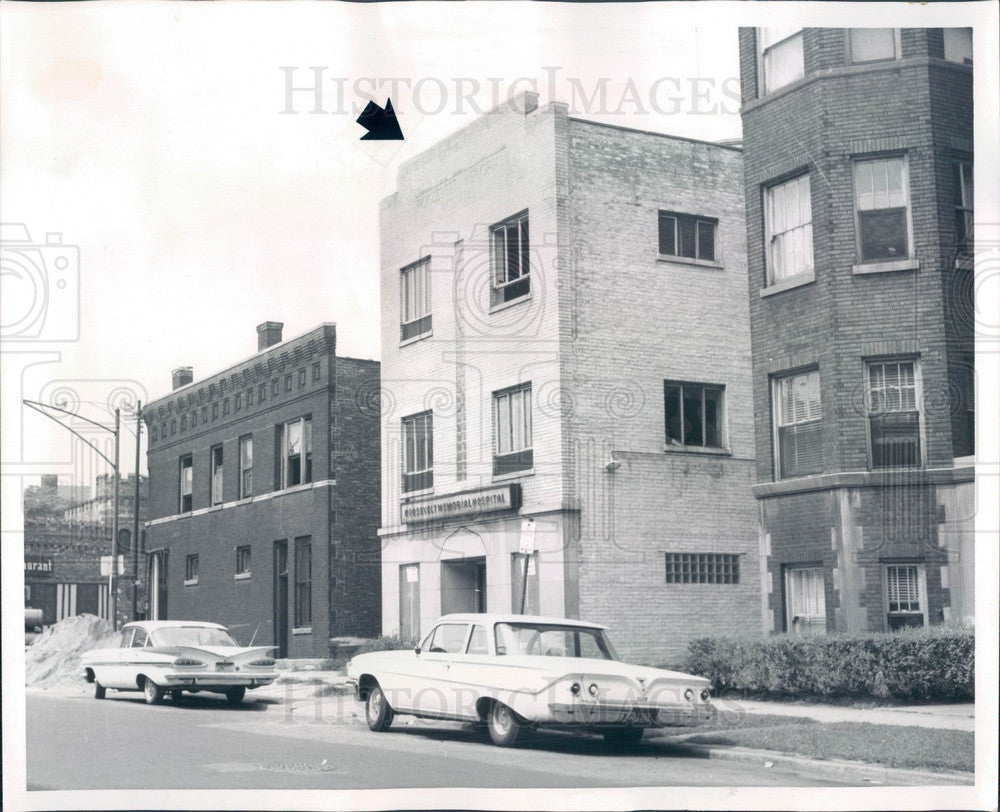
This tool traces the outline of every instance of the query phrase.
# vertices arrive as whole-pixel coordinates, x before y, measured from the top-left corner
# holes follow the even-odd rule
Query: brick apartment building
[[[443,612],[488,610],[536,612],[608,623],[621,654],[651,663],[677,655],[690,637],[726,629],[760,629],[760,567],[754,503],[753,431],[741,153],[738,148],[577,120],[558,102],[542,108],[530,92],[503,105],[401,166],[396,190],[381,206],[383,630],[414,640]]]
[[[275,644],[279,656],[328,657],[331,637],[377,635],[380,626],[379,521],[379,363],[336,355],[336,326],[328,323],[292,340],[281,342],[282,324],[266,321],[258,329],[258,353],[220,373],[195,382],[190,367],[173,371],[173,392],[149,404],[144,414],[149,430],[150,520],[146,527],[149,574],[151,617],[215,621],[230,626],[238,640]]]
[[[805,634],[889,629],[973,618],[974,466],[974,369],[971,252],[973,132],[971,29],[805,29],[741,29],[740,50],[757,469],[756,484],[762,544],[767,556],[765,622],[773,629]]]

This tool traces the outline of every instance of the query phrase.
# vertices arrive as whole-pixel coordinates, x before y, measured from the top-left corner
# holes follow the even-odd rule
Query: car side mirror
[[[421,653],[421,649],[420,645],[416,645],[414,649],[415,654],[418,655]]]

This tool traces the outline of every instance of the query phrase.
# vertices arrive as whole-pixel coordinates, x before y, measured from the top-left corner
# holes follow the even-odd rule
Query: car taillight
[[[588,693],[592,696],[596,696],[598,693],[598,687],[595,683],[591,683],[588,687]]]
[[[256,660],[247,664],[249,668],[250,667],[273,667],[275,664],[275,660],[271,659],[259,659],[261,660]]]
[[[700,697],[701,701],[706,702],[710,699],[710,691],[707,689],[703,689],[700,693]]]
[[[581,690],[581,686],[579,682],[575,682],[570,686],[570,690],[573,695],[578,695]]]
[[[174,660],[173,665],[179,667],[188,667],[192,668],[201,667],[205,667],[207,663],[189,658],[179,658]]]
[[[694,696],[694,692],[691,688],[687,688],[684,693],[684,697],[686,701],[692,701]]]

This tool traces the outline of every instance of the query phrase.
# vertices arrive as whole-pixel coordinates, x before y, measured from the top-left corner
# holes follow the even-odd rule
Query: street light
[[[119,460],[120,430],[120,408],[116,408],[114,429],[73,412],[50,404],[24,399],[24,404],[70,431],[112,466],[114,474],[114,491],[111,570],[109,577],[109,604],[112,627],[117,630],[117,606],[116,593],[119,520],[119,487],[120,483]],[[114,438],[114,461],[107,457],[96,445],[70,426],[63,423],[43,409],[53,410],[75,417],[112,434]],[[138,470],[135,475],[138,479]]]

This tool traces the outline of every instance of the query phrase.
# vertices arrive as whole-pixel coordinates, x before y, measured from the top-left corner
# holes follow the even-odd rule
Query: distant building
[[[279,656],[327,657],[331,637],[378,635],[380,624],[378,512],[379,486],[379,363],[336,355],[336,327],[329,323],[283,343],[281,323],[266,322],[258,327],[258,353],[225,370],[196,382],[189,367],[173,371],[174,391],[150,403],[143,412],[149,430],[150,518],[146,526],[151,617],[215,621],[229,626],[239,640],[275,644]]]
[[[114,515],[114,483],[113,474],[104,474],[97,477],[95,487],[95,497],[75,502],[63,512],[63,517],[70,522],[113,524]],[[120,527],[129,531],[130,537],[135,514],[135,473],[121,478],[119,485],[118,511]],[[147,519],[148,499],[148,478],[140,475],[139,486],[139,520],[141,524]]]
[[[381,203],[383,631],[415,640],[442,613],[457,611],[527,611],[608,623],[621,654],[654,664],[679,655],[693,636],[761,628],[761,572],[753,495],[753,423],[741,152],[739,148],[575,119],[560,102],[541,107],[530,92],[487,114],[401,166],[395,193]]]
[[[746,29],[739,31],[757,458],[756,485],[762,546],[767,556],[765,616],[769,628],[799,634],[879,630],[974,619],[974,381],[972,243],[973,199],[972,29]]]

